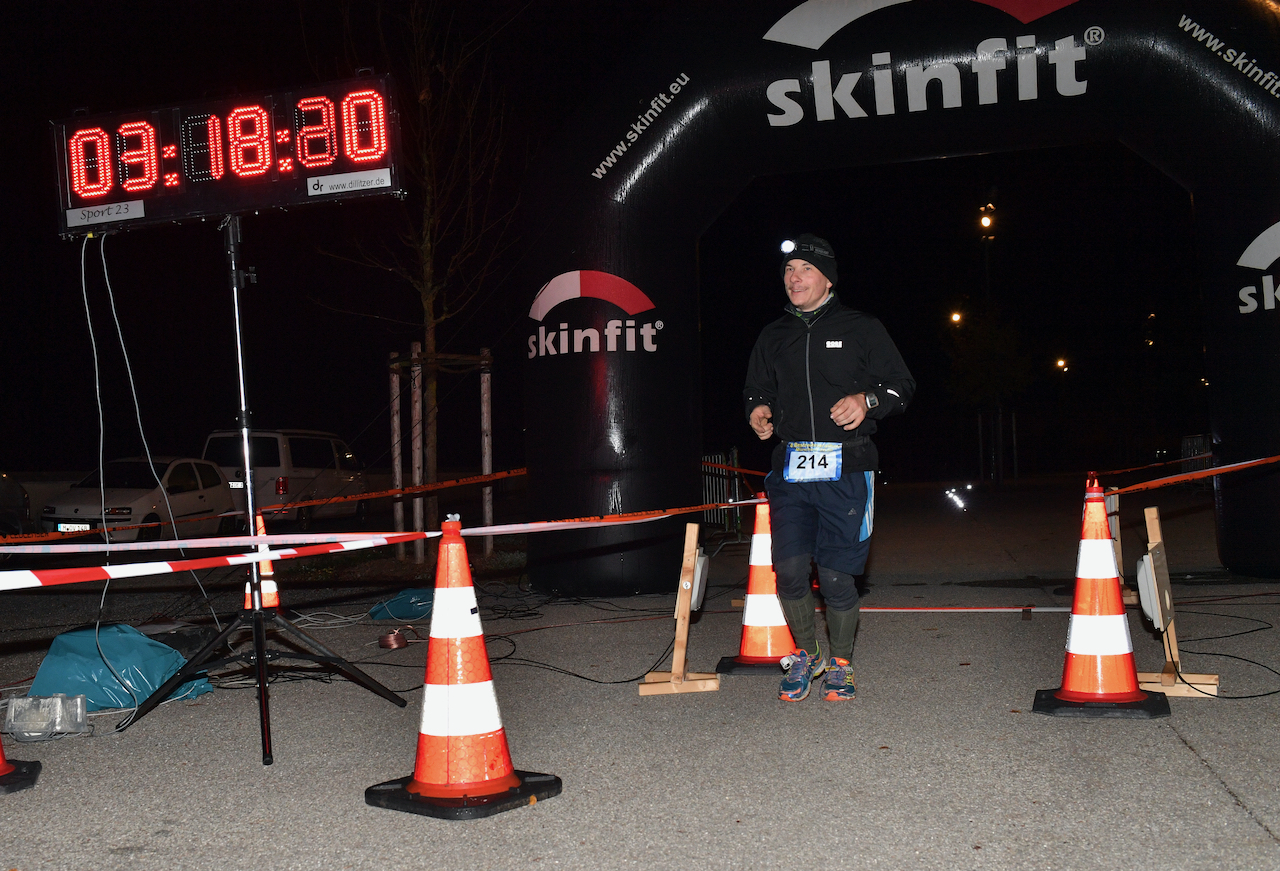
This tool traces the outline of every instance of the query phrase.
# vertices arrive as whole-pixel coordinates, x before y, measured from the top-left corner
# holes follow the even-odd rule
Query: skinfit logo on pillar
[[[1237,262],[1238,266],[1265,272],[1280,258],[1280,223],[1276,223],[1257,236],[1248,246]],[[1275,310],[1280,299],[1280,295],[1277,291],[1275,276],[1265,273],[1261,278],[1262,310]],[[1251,314],[1259,309],[1258,284],[1242,287],[1238,292],[1240,314]]]
[[[569,299],[594,298],[611,303],[631,317],[607,319],[600,327],[572,328],[567,321],[550,328],[540,323],[537,334],[528,337],[528,359],[574,353],[657,352],[657,334],[664,328],[661,320],[642,323],[638,326],[634,316],[656,308],[651,300],[636,286],[615,275],[599,271],[584,270],[564,273],[551,280],[537,294],[529,312],[529,317],[541,323],[553,309]]]
[[[1017,35],[1012,43],[1004,36],[980,40],[971,57],[960,61],[894,67],[891,50],[872,52],[869,67],[862,70],[833,70],[831,60],[811,61],[812,100],[802,99],[801,78],[780,79],[767,85],[766,96],[772,107],[766,118],[771,126],[792,126],[811,116],[816,121],[835,121],[838,109],[849,119],[896,114],[901,107],[895,96],[905,90],[907,113],[929,111],[929,86],[936,81],[944,110],[962,107],[962,67],[976,79],[978,105],[994,104],[1000,101],[999,81],[1007,75],[1014,79],[1018,101],[1037,100],[1040,94],[1040,48],[1033,34]],[[866,14],[913,0],[808,0],[777,21],[763,38],[817,50],[836,32]],[[1106,37],[1101,27],[1090,27],[1081,40],[1072,35],[1056,39],[1042,55],[1053,70],[1054,90],[1064,98],[1086,94],[1088,82],[1082,75],[1088,47],[1100,44]],[[974,0],[1004,10],[1024,24],[1077,0]]]

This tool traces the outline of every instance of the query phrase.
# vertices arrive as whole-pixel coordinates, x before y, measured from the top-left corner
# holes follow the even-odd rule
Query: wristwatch
[[[873,409],[879,406],[879,400],[876,394],[869,392],[864,392],[864,395],[867,409]]]

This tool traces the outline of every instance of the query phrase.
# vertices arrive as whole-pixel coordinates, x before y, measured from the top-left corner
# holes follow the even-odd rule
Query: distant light
[[[962,319],[961,313],[957,312],[953,312],[950,317],[951,321],[954,323],[959,323]]]
[[[788,254],[795,250],[796,245],[794,241],[789,239],[782,242],[780,248],[783,254]]]
[[[991,227],[992,222],[991,217],[987,215],[983,215],[980,220],[980,224],[985,228]]]
[[[959,509],[967,511],[963,500],[959,496],[954,488],[950,489],[945,494]]]
[[[1144,343],[1148,346],[1150,346],[1154,345],[1154,340],[1150,339],[1146,339]]]
[[[1058,359],[1056,362],[1056,367],[1066,369],[1066,361],[1063,359]]]

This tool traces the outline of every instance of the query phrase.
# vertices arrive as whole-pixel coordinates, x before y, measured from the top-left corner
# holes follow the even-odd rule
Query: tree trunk
[[[438,479],[438,369],[436,359],[436,337],[434,320],[428,317],[425,329],[424,353],[426,358],[424,369],[424,406],[426,411],[424,425],[425,483],[436,483]],[[432,493],[426,500],[426,529],[435,530],[439,528],[439,516],[438,497]],[[438,538],[427,539],[427,564],[433,566],[436,561]]]

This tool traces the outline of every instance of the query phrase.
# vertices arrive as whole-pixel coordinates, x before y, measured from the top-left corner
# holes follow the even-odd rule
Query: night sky
[[[755,179],[700,240],[705,446],[709,452],[741,446],[747,465],[764,463],[743,418],[739,393],[747,356],[759,330],[783,305],[776,245],[789,235],[811,230],[832,240],[839,258],[842,300],[882,318],[920,384],[909,414],[883,425],[878,443],[889,480],[935,480],[976,476],[978,414],[950,388],[950,312],[998,311],[1026,360],[1029,381],[1004,409],[1017,419],[1020,470],[1024,475],[1135,465],[1179,449],[1179,437],[1207,431],[1189,195],[1121,146],[1105,144]],[[5,4],[4,52],[10,69],[9,110],[0,145],[9,174],[3,220],[9,264],[3,283],[0,467],[18,471],[89,470],[98,454],[97,388],[81,283],[82,250],[100,369],[108,458],[142,451],[102,269],[103,242],[59,239],[50,123],[77,110],[110,111],[295,87],[344,77],[358,65],[386,69],[366,16],[373,4],[352,4],[354,26],[344,34],[341,2],[90,3],[19,0]],[[335,430],[374,466],[389,466],[386,358],[418,337],[416,293],[383,274],[325,256],[395,239],[402,205],[383,198],[244,217],[244,262],[258,271],[243,304],[249,399],[256,425]],[[104,242],[109,278],[152,452],[196,455],[210,429],[235,426],[238,407],[230,295],[221,233],[213,221],[111,234]],[[506,90],[512,155],[533,155],[652,19],[676,3],[454,2],[455,26],[479,32],[491,21],[511,22],[492,35],[494,75]],[[524,318],[534,289],[494,284],[480,307],[441,329],[442,352],[495,350],[496,467],[523,464],[520,381]],[[441,469],[478,468],[478,377],[446,376],[443,383]],[[985,259],[976,223],[979,205],[996,203],[999,229]]]

